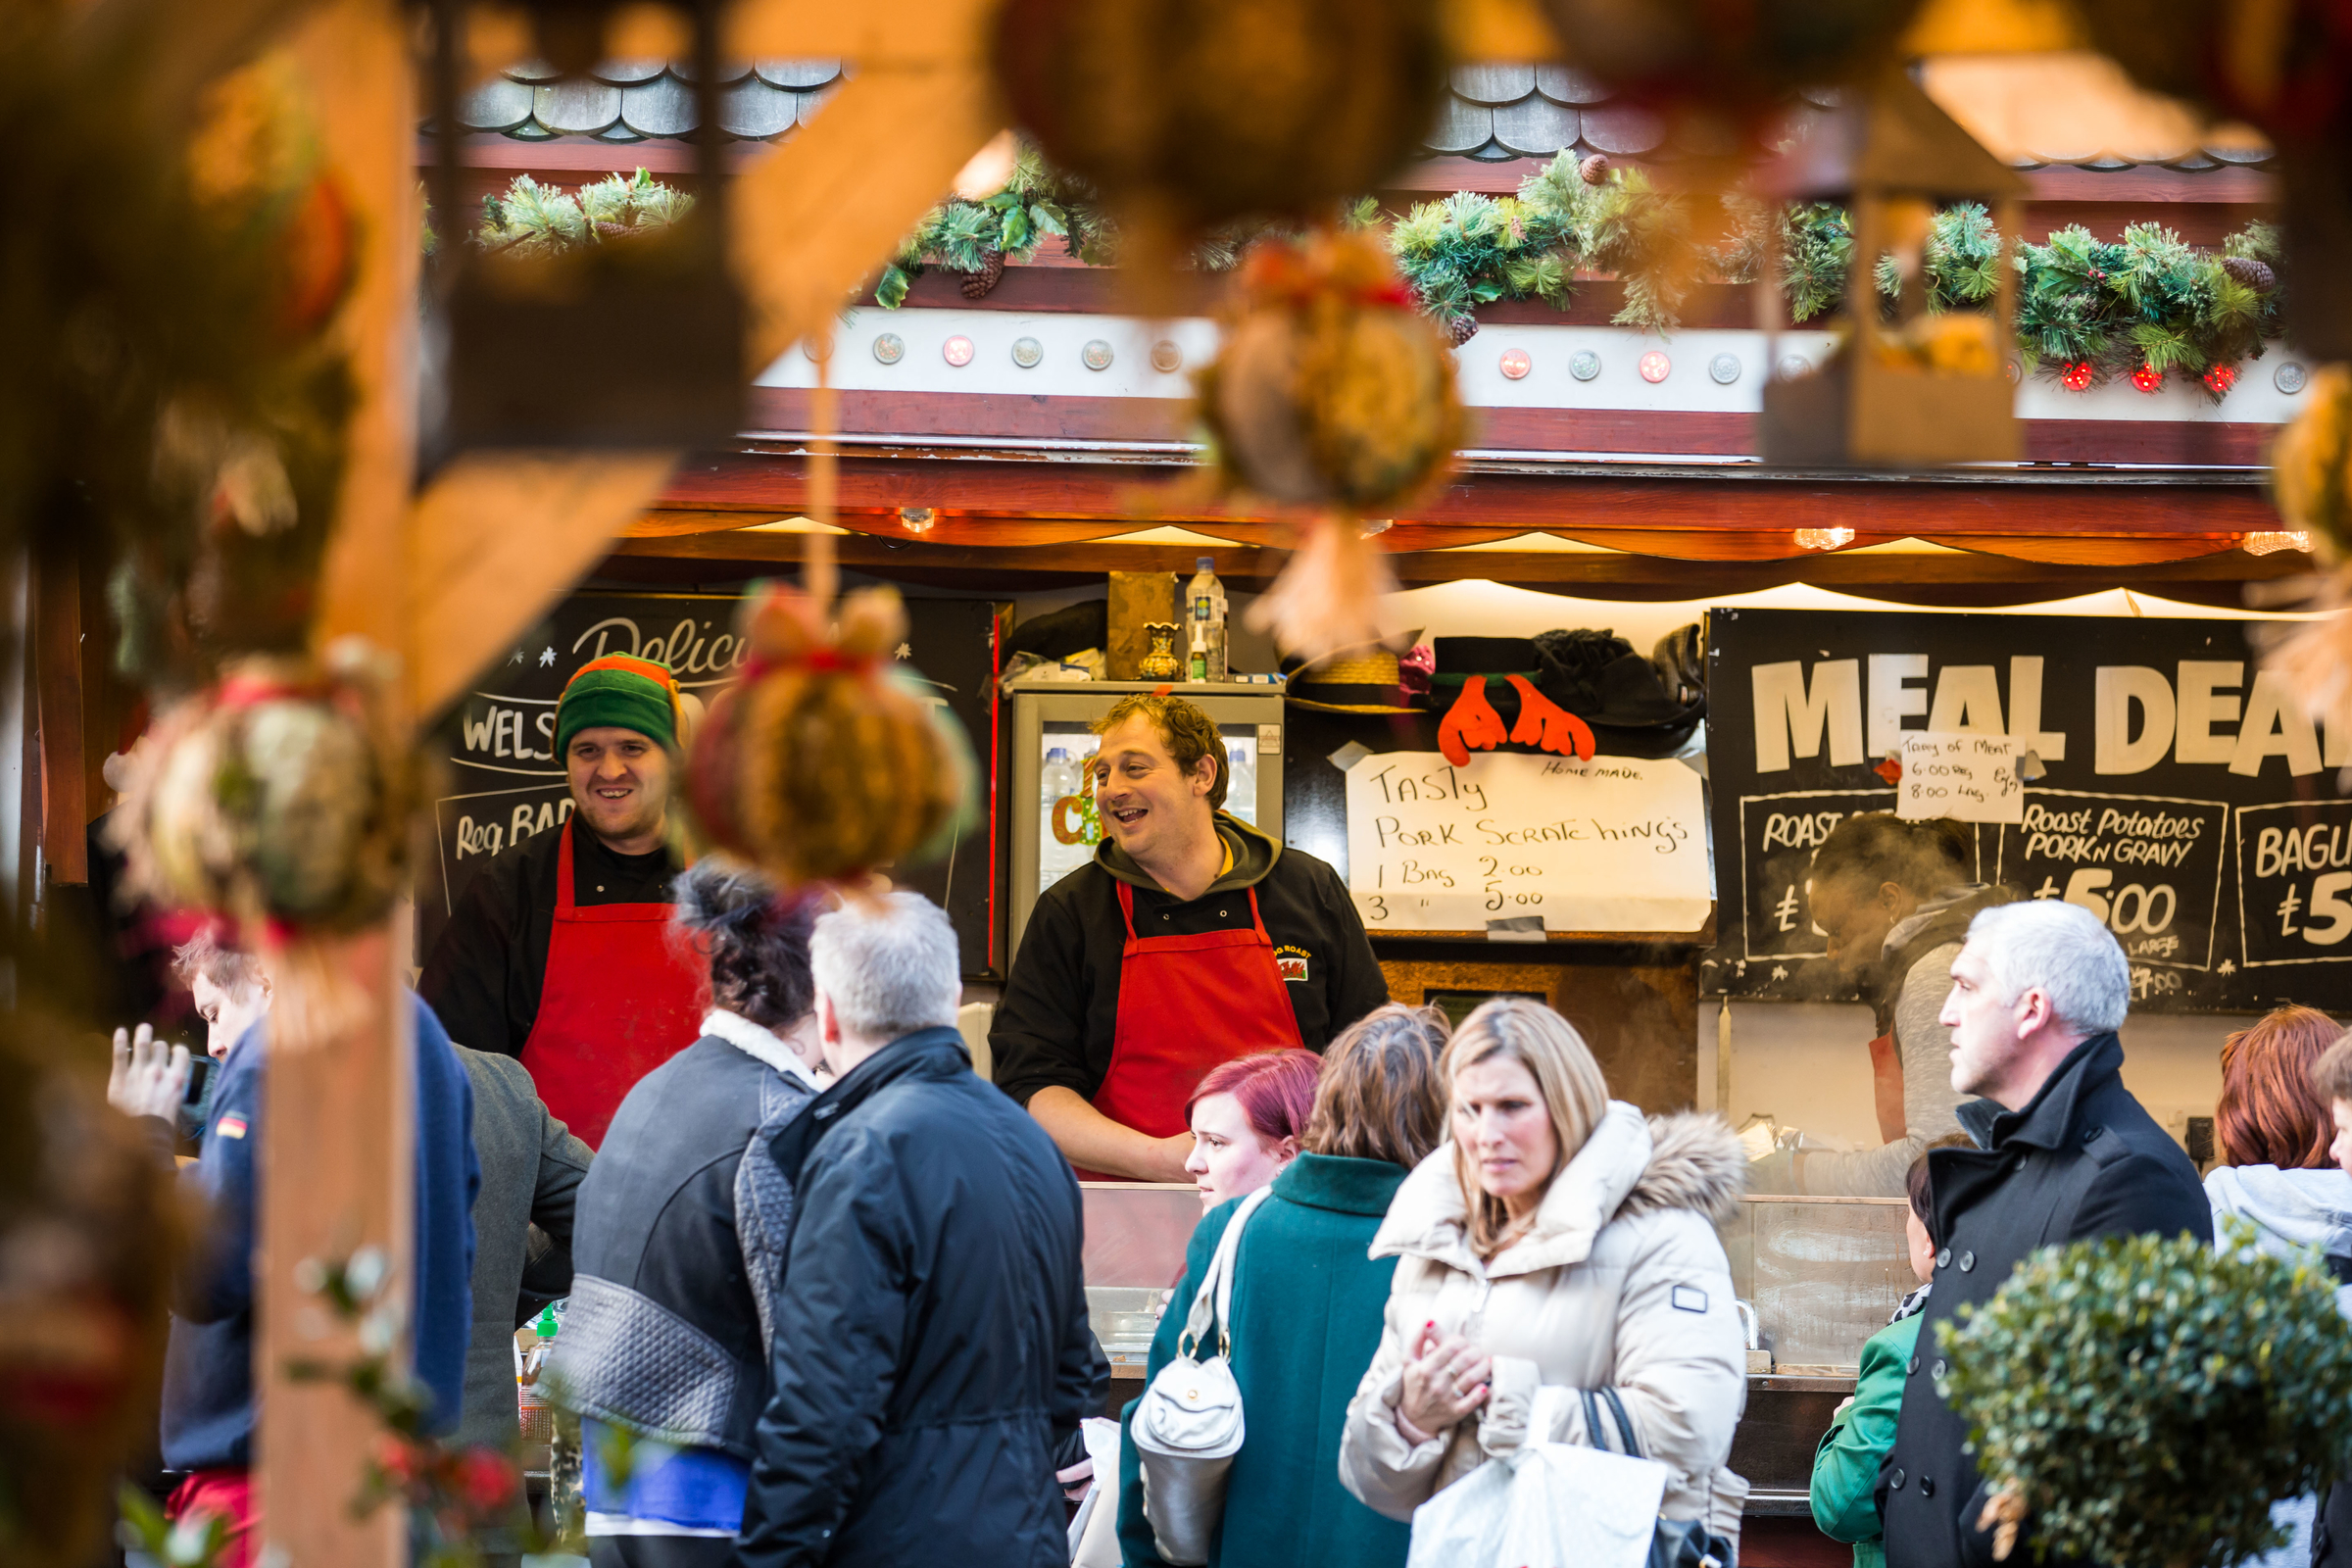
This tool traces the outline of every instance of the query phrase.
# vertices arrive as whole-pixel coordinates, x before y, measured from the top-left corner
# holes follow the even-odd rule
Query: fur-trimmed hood
[[[1583,1262],[1607,1224],[1657,1211],[1688,1208],[1717,1225],[1732,1214],[1746,1183],[1746,1158],[1738,1138],[1720,1117],[1694,1112],[1646,1119],[1636,1105],[1613,1101],[1593,1133],[1551,1181],[1531,1232],[1487,1263],[1477,1258],[1466,1239],[1467,1204],[1455,1172],[1453,1144],[1445,1142],[1416,1167],[1399,1189],[1370,1250],[1370,1256],[1419,1256],[1485,1278],[1498,1278]]]

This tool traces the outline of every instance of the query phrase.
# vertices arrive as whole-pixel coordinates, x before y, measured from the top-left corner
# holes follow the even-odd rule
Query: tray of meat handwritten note
[[[1348,883],[1355,904],[1369,931],[1480,932],[1498,940],[1540,940],[1554,932],[1695,932],[1712,912],[1712,892],[1702,781],[1681,760],[1490,753],[1457,767],[1438,752],[1365,754],[1347,770]]]

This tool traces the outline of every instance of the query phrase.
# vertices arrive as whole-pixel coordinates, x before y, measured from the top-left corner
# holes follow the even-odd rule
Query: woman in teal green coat
[[[1905,1216],[1910,1267],[1923,1284],[1900,1302],[1891,1321],[1866,1341],[1861,1352],[1856,1394],[1838,1411],[1818,1445],[1810,1488],[1811,1508],[1818,1527],[1834,1540],[1853,1544],[1853,1568],[1886,1568],[1883,1528],[1875,1494],[1879,1467],[1892,1445],[1909,1363],[1913,1357],[1938,1246],[1933,1235],[1926,1152],[1915,1158],[1906,1176],[1910,1209]],[[1940,1148],[1967,1142],[1955,1134],[1929,1147]]]
[[[1209,1568],[1402,1568],[1410,1542],[1410,1526],[1381,1517],[1349,1494],[1339,1482],[1338,1457],[1347,1406],[1379,1345],[1396,1259],[1370,1260],[1367,1250],[1398,1185],[1443,1139],[1446,1101],[1437,1065],[1448,1032],[1441,1011],[1393,1004],[1368,1014],[1328,1046],[1300,1153],[1273,1181],[1269,1197],[1250,1220],[1238,1248],[1232,1296],[1231,1364],[1242,1395],[1247,1437],[1231,1467],[1221,1527],[1210,1546]],[[1148,1362],[1152,1377],[1173,1358],[1191,1301],[1240,1199],[1204,1214],[1189,1246],[1187,1271],[1161,1320]],[[1161,1568],[1143,1510],[1130,1403],[1122,1417],[1117,1532],[1127,1568]]]

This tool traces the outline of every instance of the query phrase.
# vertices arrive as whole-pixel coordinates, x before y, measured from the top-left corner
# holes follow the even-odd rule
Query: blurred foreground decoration
[[[2352,28],[2345,25],[2342,8],[2326,0],[2278,0],[2270,4],[2219,7],[2180,0],[2079,0],[2093,42],[2145,86],[2180,97],[2215,119],[2245,121],[2263,133],[2275,149],[2284,267],[2292,293],[2288,330],[2298,349],[2320,360],[2352,360],[2352,276],[2340,260],[2352,244]]]
[[[958,816],[972,809],[973,760],[957,721],[894,662],[906,634],[906,611],[895,588],[862,589],[844,598],[837,626],[824,597],[777,584],[745,605],[740,625],[753,654],[740,684],[714,706],[696,735],[684,793],[698,824],[716,846],[765,871],[781,888],[853,881],[879,867],[927,858],[949,845]]]
[[[1663,125],[1662,156],[1687,165],[1690,187],[1727,190],[1766,149],[1774,125],[1797,92],[1870,83],[1898,63],[1897,45],[1920,8],[1920,0],[1659,0],[1631,6],[1620,0],[1544,0],[1567,60],[1659,116]]]
[[[1937,1387],[1970,1427],[1998,1558],[2020,1562],[2034,1554],[2080,1561],[2225,1568],[2284,1543],[2270,1517],[2272,1502],[2327,1491],[2352,1464],[2352,1339],[2337,1308],[2335,1283],[2316,1250],[2288,1256],[2266,1255],[2243,1220],[2229,1218],[2218,1249],[2189,1238],[2117,1237],[2035,1252],[1984,1307],[1937,1326],[1937,1352],[1950,1362]]]
[[[1450,344],[1418,309],[1379,242],[1366,232],[1325,232],[1298,244],[1268,239],[1250,255],[1238,283],[1218,356],[1197,375],[1197,414],[1211,435],[1219,483],[1283,507],[1312,510],[1303,542],[1279,579],[1251,610],[1252,623],[1270,631],[1281,648],[1309,660],[1378,638],[1377,602],[1395,584],[1382,550],[1365,539],[1365,522],[1430,486],[1451,464],[1466,428]]]
[[[276,994],[272,1037],[277,1051],[298,1051],[339,1038],[354,1026],[365,996],[341,982],[318,939],[357,932],[382,919],[406,889],[415,781],[409,733],[389,705],[394,672],[386,658],[356,638],[332,646],[324,659],[253,656],[232,665],[218,684],[165,711],[134,756],[132,776],[113,822],[132,889],[162,906],[226,918],[242,933],[242,945],[267,956]]]
[[[1123,233],[1132,288],[1151,291],[1192,244],[1219,226],[1249,218],[1312,220],[1370,190],[1415,154],[1445,96],[1448,59],[1438,0],[1006,0],[995,27],[995,71],[1014,120],[1053,164],[1094,186]]]
[[[0,1559],[15,1568],[85,1568],[105,1549],[116,1483],[127,1458],[153,1443],[172,1269],[183,1248],[185,1228],[169,1165],[145,1129],[111,1109],[103,1100],[103,1069],[76,1031],[20,1005],[0,1029],[0,1322],[8,1326],[0,1338]]]
[[[443,342],[427,381],[423,449],[433,465],[456,453],[485,449],[634,449],[718,445],[741,429],[746,379],[742,300],[729,267],[726,222],[730,179],[722,163],[720,6],[689,6],[698,199],[659,223],[599,233],[602,243],[561,247],[450,244],[437,248],[429,275]],[[430,179],[438,211],[460,212],[461,98],[468,6],[465,0],[432,0],[431,124],[437,129]],[[525,1],[536,52],[571,81],[607,56],[603,7]],[[608,333],[625,322],[631,352],[613,354]]]
[[[1980,146],[1902,73],[1889,73],[1815,122],[1762,176],[1776,196],[1800,202],[1843,201],[1852,213],[1850,257],[1873,259],[1873,267],[1847,266],[1844,337],[1827,362],[1791,378],[1777,369],[1765,389],[1760,433],[1763,462],[1779,466],[1923,466],[1969,462],[2015,462],[2023,447],[2007,359],[2015,339],[2017,275],[1996,236],[2016,233],[2024,180]],[[1974,299],[1931,300],[1928,250],[1938,207],[1957,201],[1984,202],[1994,207],[1986,292]],[[1768,255],[1759,293],[1759,318],[1778,326],[1783,320],[1776,258]],[[1894,320],[1882,317],[1879,283],[1890,264],[1895,286]]]
[[[395,1281],[383,1251],[366,1247],[346,1259],[309,1258],[296,1268],[302,1286],[357,1337],[359,1353],[346,1363],[301,1358],[286,1369],[295,1382],[339,1387],[370,1411],[380,1428],[361,1490],[345,1503],[358,1516],[398,1503],[414,1544],[416,1568],[479,1568],[492,1556],[553,1549],[537,1528],[526,1503],[518,1452],[444,1441],[429,1430],[433,1393],[411,1373],[400,1353],[407,1285]]]
[[[354,399],[350,366],[333,329],[353,279],[356,220],[349,186],[323,153],[297,75],[283,59],[237,72],[200,93],[181,74],[205,60],[184,19],[151,18],[145,31],[110,31],[84,7],[16,6],[0,18],[0,126],[15,129],[13,172],[29,220],[0,229],[0,329],[11,347],[0,368],[0,527],[11,539],[105,537],[124,666],[144,680],[182,687],[205,677],[224,647],[302,647],[318,569],[344,474],[346,423]]]

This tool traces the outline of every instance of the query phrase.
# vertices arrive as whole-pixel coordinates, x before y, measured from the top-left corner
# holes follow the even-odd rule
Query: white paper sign
[[[1902,771],[1897,787],[1897,816],[1912,820],[1945,817],[1964,822],[2022,824],[2024,817],[2024,783],[2017,772],[2018,739],[2010,736],[1977,732],[1903,731],[1899,756]]]
[[[1349,888],[1367,929],[1479,931],[1497,921],[1541,921],[1541,930],[1691,932],[1704,926],[1713,906],[1701,780],[1679,760],[1598,757],[1592,760],[1526,754],[1474,754],[1467,766],[1456,767],[1438,753],[1385,753],[1360,757],[1347,771]]]

